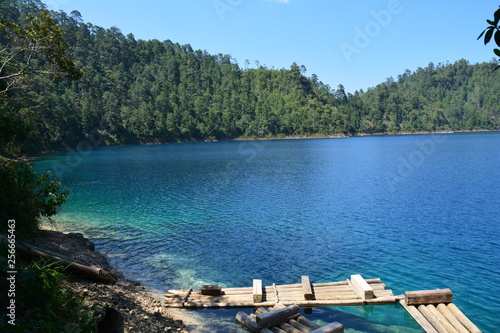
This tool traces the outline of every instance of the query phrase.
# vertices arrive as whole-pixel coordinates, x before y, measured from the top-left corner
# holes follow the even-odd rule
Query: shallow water
[[[455,134],[366,137],[339,139],[282,140],[168,144],[163,145],[92,148],[75,152],[64,151],[46,156],[36,163],[38,169],[50,169],[74,192],[57,218],[63,228],[83,231],[94,240],[98,249],[108,255],[112,264],[132,278],[161,293],[169,289],[198,287],[202,284],[220,284],[226,287],[250,286],[253,278],[261,278],[265,285],[299,283],[301,275],[309,275],[313,282],[346,280],[351,274],[360,274],[367,278],[380,277],[396,295],[408,290],[447,288],[453,289],[455,302],[484,332],[497,332],[500,322],[496,314],[500,305],[495,297],[500,291],[500,167],[500,133],[469,133]],[[413,321],[397,306],[371,307],[316,308],[310,316],[319,320],[342,319],[346,326],[361,332],[376,332],[375,322],[391,325],[390,332],[404,331],[401,326],[415,328]],[[196,311],[208,321],[224,321],[234,329],[232,311]]]

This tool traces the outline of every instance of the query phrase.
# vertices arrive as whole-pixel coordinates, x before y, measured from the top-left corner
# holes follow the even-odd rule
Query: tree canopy
[[[404,73],[365,91],[347,93],[342,85],[333,88],[321,81],[317,75],[306,76],[306,68],[295,63],[286,69],[271,69],[259,64],[254,68],[249,68],[247,61],[244,70],[229,54],[212,54],[170,41],[138,40],[131,34],[125,35],[116,27],[107,29],[84,22],[77,10],[69,14],[61,11],[51,13],[55,24],[65,33],[64,40],[68,43],[67,54],[86,74],[78,81],[54,80],[50,77],[37,77],[36,88],[21,98],[14,98],[0,104],[2,114],[16,114],[16,121],[28,127],[30,135],[22,140],[24,150],[36,151],[65,146],[74,146],[97,131],[107,145],[260,137],[335,135],[348,135],[362,133],[391,133],[420,131],[500,129],[499,83],[487,75],[499,64],[496,60],[479,64],[470,64],[464,59],[451,64],[430,64],[426,67]],[[22,18],[31,14],[39,16],[44,9],[40,1],[10,1],[13,5],[1,12],[0,19],[22,26]]]

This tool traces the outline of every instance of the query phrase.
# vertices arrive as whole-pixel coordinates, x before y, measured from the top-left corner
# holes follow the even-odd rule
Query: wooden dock
[[[234,288],[223,288],[218,285],[205,285],[201,289],[173,290],[168,290],[164,302],[165,307],[192,309],[209,308],[256,308],[255,314],[247,315],[241,312],[239,314],[240,319],[249,322],[251,326],[258,316],[270,311],[287,307],[341,306],[354,305],[401,304],[406,310],[427,333],[478,333],[482,332],[452,303],[452,293],[450,289],[442,289],[418,291],[410,291],[402,295],[395,296],[379,278],[371,279],[365,279],[360,275],[351,275],[350,279],[344,281],[323,283],[311,283],[308,276],[302,276],[299,283],[295,284],[263,286],[262,280],[254,279],[252,287]],[[333,323],[325,328],[315,328],[311,325],[308,332],[343,332],[343,325]],[[298,318],[307,323],[306,319],[298,316],[289,323],[285,322],[279,323],[285,327],[300,326],[294,321]],[[296,332],[293,327],[288,330],[283,330],[278,324],[271,332]],[[259,326],[258,332],[269,332],[263,329]]]
[[[244,288],[220,288],[220,286],[204,286],[200,289],[176,290],[169,290],[164,301],[166,307],[187,308],[225,308],[248,307],[271,307],[279,303],[286,305],[295,304],[301,306],[330,306],[396,303],[399,298],[393,295],[392,291],[387,289],[380,279],[364,279],[359,275],[352,275],[350,279],[345,281],[324,283],[311,283],[308,276],[301,276],[301,283],[295,284],[262,286],[262,281],[257,279],[253,280],[253,286]]]
[[[449,289],[438,289],[436,290],[415,291],[405,292],[405,298],[400,300],[399,302],[424,330],[429,333],[482,333],[459,309],[452,301],[452,291]]]

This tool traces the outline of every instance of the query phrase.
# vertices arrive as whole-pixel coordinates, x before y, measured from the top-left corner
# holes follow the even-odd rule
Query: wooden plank
[[[430,333],[438,333],[436,330],[428,320],[418,310],[415,306],[411,305],[407,305],[405,300],[400,300],[400,303],[405,309],[415,320],[422,328],[425,332]]]
[[[455,317],[459,320],[461,324],[465,327],[472,333],[481,333],[481,330],[474,325],[472,321],[470,321],[468,317],[466,317],[456,305],[452,303],[451,303],[447,305],[447,307]]]
[[[367,282],[363,279],[361,275],[357,274],[355,275],[351,275],[351,277],[350,282],[354,290],[358,295],[361,299],[365,300],[367,299],[371,299],[375,297],[374,292],[374,291]]]
[[[459,333],[469,333],[469,332],[458,320],[451,312],[445,304],[442,303],[437,306],[437,310],[442,313],[444,317],[448,320]]]
[[[343,333],[344,331],[344,327],[341,323],[337,322],[334,322],[327,325],[314,330],[309,333]]]
[[[448,333],[448,332],[445,327],[443,327],[437,318],[432,315],[428,310],[425,305],[419,305],[418,307],[418,311],[428,320],[438,333]]]
[[[302,289],[305,301],[306,300],[310,300],[314,299],[311,285],[310,281],[309,276],[301,276],[301,281]]]
[[[434,290],[409,291],[405,293],[405,300],[408,305],[433,304],[446,303],[451,303],[453,298],[451,289],[437,289]]]
[[[254,279],[253,282],[253,299],[254,303],[258,303],[262,302],[263,296],[262,280],[258,279]]]
[[[434,316],[449,333],[460,333],[453,326],[444,316],[441,312],[439,312],[433,304],[428,304],[430,305],[426,305],[427,310]]]
[[[299,315],[300,309],[298,305],[292,305],[270,312],[264,313],[256,317],[256,321],[259,326],[264,327],[268,327],[273,326],[290,319],[295,316],[295,317]]]

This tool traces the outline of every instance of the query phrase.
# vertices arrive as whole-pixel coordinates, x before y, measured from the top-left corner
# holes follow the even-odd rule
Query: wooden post
[[[351,275],[351,279],[350,281],[353,288],[356,293],[362,300],[371,299],[375,298],[374,291],[369,285],[362,277],[362,276],[358,274],[356,275]]]
[[[444,303],[451,303],[453,298],[451,289],[437,289],[435,290],[409,291],[405,293],[405,300],[407,305],[433,304]]]
[[[310,332],[311,333],[344,333],[344,327],[341,323],[337,322],[333,322],[328,325],[321,327]]]
[[[254,279],[253,282],[253,302],[256,303],[260,303],[262,302],[263,294],[262,280],[258,279]]]
[[[221,295],[221,286],[219,285],[203,285],[201,288],[201,293],[202,295],[219,296]]]
[[[270,312],[264,313],[256,317],[256,321],[259,326],[264,327],[268,327],[276,325],[293,318],[299,315],[300,309],[298,305],[290,305],[290,306]]]
[[[307,300],[312,300],[314,299],[311,285],[310,281],[309,276],[302,276],[301,278],[302,290],[304,295],[304,299]]]

